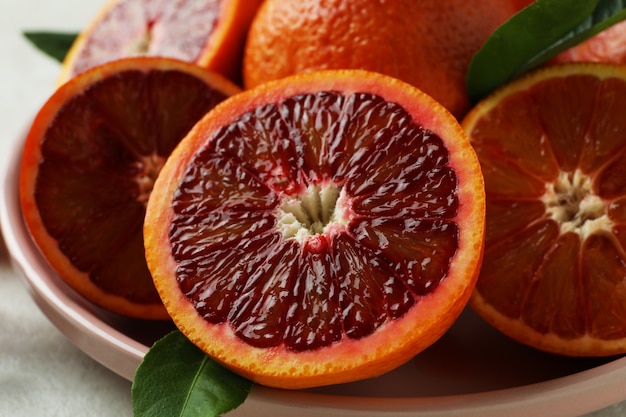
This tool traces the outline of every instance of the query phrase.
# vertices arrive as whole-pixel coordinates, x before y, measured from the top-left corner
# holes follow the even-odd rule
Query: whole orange
[[[529,1],[509,0],[397,0],[392,2],[380,0],[267,0],[260,8],[251,26],[244,54],[244,85],[248,88],[293,74],[323,69],[361,68],[390,75],[418,87],[441,103],[458,118],[469,109],[470,103],[465,90],[465,76],[471,58],[494,30]]]

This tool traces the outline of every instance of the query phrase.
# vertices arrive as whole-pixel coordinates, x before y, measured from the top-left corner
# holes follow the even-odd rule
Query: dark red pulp
[[[159,167],[148,166],[146,158],[165,159],[200,117],[226,97],[191,75],[176,71],[127,71],[101,80],[66,103],[46,132],[41,147],[42,156],[35,191],[35,198],[48,233],[57,241],[61,250],[76,268],[89,274],[91,280],[107,293],[116,294],[137,303],[160,303],[145,261],[142,228],[145,212],[145,191],[150,189]]]
[[[169,234],[181,289],[208,323],[228,323],[239,337],[255,347],[285,346],[296,351],[319,349],[345,337],[356,339],[369,335],[386,322],[402,317],[413,306],[436,289],[446,275],[458,245],[458,229],[455,222],[458,209],[456,174],[448,162],[448,152],[438,136],[416,124],[402,107],[372,94],[343,94],[335,91],[293,96],[274,104],[261,106],[214,132],[193,158],[173,200],[174,215]],[[341,190],[342,207],[334,207],[336,224],[303,239],[287,238],[280,232],[278,214],[285,199],[303,196],[311,186],[326,187],[329,183]]]

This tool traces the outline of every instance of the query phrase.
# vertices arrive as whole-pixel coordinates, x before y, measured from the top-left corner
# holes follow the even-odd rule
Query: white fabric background
[[[3,245],[0,251],[0,416],[26,416],[55,417],[81,416],[116,417],[131,416],[130,383],[97,363],[71,344],[45,317],[31,299],[25,285],[11,269]],[[45,0],[1,0],[0,5],[0,110],[0,153],[5,156],[13,139],[23,131],[28,121],[52,92],[59,69],[58,63],[36,51],[21,35],[23,30],[79,31],[101,5],[102,0],[76,0],[56,2]]]
[[[42,314],[31,299],[24,284],[11,269],[4,247],[0,244],[0,416],[29,417],[58,417],[79,416],[118,417],[131,416],[130,383],[97,363],[71,344]],[[6,155],[12,140],[23,131],[28,120],[39,108],[52,92],[59,65],[32,48],[21,35],[22,30],[40,30],[77,31],[85,25],[102,4],[104,0],[1,0],[0,9],[0,155]],[[614,417],[626,415],[626,402],[589,415],[596,417]]]

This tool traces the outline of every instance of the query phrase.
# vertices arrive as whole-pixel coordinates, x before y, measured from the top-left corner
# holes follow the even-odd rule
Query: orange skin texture
[[[201,48],[199,54],[193,62],[207,69],[220,73],[234,82],[241,84],[241,71],[243,48],[249,25],[262,1],[263,0],[222,0],[214,27],[206,39],[201,40]],[[113,12],[119,13],[118,9],[125,10],[124,6],[118,6],[128,0],[108,0],[74,42],[62,64],[61,71],[57,80],[59,86],[74,76],[74,68],[75,62],[88,44],[94,33]],[[128,27],[128,23],[120,20],[119,25],[125,27],[126,31],[121,30],[117,33],[123,33],[128,36],[127,43],[132,44],[138,37],[145,36],[152,38],[148,28]],[[111,51],[111,60],[119,58],[117,51]],[[168,35],[163,36],[181,36],[180,32]],[[174,28],[178,31],[184,29]],[[194,30],[193,26],[188,30]]]
[[[520,10],[525,7],[533,3],[536,0],[510,0],[510,2],[516,9]]]
[[[144,231],[147,261],[157,288],[176,325],[190,340],[220,363],[251,380],[264,385],[289,389],[298,389],[347,382],[380,375],[404,363],[442,336],[462,312],[474,286],[482,257],[485,213],[484,187],[477,159],[466,137],[451,114],[422,92],[398,80],[372,73],[356,70],[344,70],[297,75],[245,91],[222,102],[201,120],[175,150],[161,172],[148,205]],[[250,346],[235,335],[228,324],[212,325],[203,319],[180,290],[175,273],[177,265],[172,256],[167,227],[173,216],[171,200],[189,161],[214,130],[229,123],[245,112],[288,96],[322,90],[356,91],[373,93],[402,104],[418,123],[430,129],[444,139],[450,153],[450,164],[455,167],[459,182],[459,211],[457,219],[460,231],[459,246],[448,275],[438,288],[419,302],[401,318],[385,324],[371,335],[356,341],[345,338],[327,347],[312,351],[296,352],[280,347],[262,349]]]
[[[222,77],[207,71],[198,66],[174,60],[145,57],[121,60],[89,70],[72,79],[57,90],[42,107],[33,121],[25,142],[20,173],[20,197],[21,207],[29,232],[45,258],[62,279],[88,300],[108,310],[125,316],[149,319],[170,319],[162,303],[146,304],[138,304],[120,296],[112,295],[93,283],[88,274],[78,269],[59,248],[58,241],[47,232],[35,198],[38,170],[42,156],[41,147],[42,139],[65,103],[81,93],[94,83],[123,71],[133,70],[138,71],[147,71],[159,69],[168,70],[175,69],[192,74],[219,90],[229,94],[239,93],[239,88]]]
[[[459,119],[469,108],[470,102],[465,91],[465,77],[471,58],[495,29],[529,1],[478,0],[470,2],[463,0],[399,0],[392,2],[341,0],[303,0],[299,1],[267,0],[261,7],[251,25],[244,55],[243,72],[244,86],[248,88],[293,74],[323,69],[359,68],[382,73],[398,78],[421,89],[441,103]]]

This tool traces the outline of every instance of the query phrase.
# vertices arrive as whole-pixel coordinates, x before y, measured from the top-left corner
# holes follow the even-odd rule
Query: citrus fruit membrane
[[[121,58],[139,56],[155,56],[168,57],[194,63],[221,74],[236,82],[240,80],[240,69],[244,43],[250,22],[262,0],[108,0],[79,35],[64,60],[58,82],[62,84],[74,76],[90,68]]]
[[[249,90],[225,100],[197,123],[167,161],[149,199],[144,230],[147,261],[156,286],[173,321],[188,338],[216,360],[253,381],[270,386],[294,389],[345,382],[381,374],[403,363],[438,339],[461,313],[474,286],[482,254],[484,227],[484,189],[477,159],[459,124],[443,107],[421,91],[394,78],[359,70],[337,70],[290,77]]]
[[[569,64],[543,69],[512,82],[478,104],[462,123],[477,153],[484,173],[487,201],[487,229],[483,267],[470,304],[484,319],[509,336],[521,342],[545,351],[572,356],[602,356],[626,353],[626,254],[624,250],[626,226],[626,183],[623,178],[626,167],[626,123],[622,113],[626,102],[626,69],[617,66],[586,64]]]
[[[68,284],[92,302],[114,312],[140,318],[169,318],[153,285],[144,257],[142,228],[146,205],[154,180],[166,158],[197,120],[224,98],[240,91],[237,87],[222,77],[194,65],[171,59],[143,57],[126,59],[105,64],[77,76],[57,90],[42,107],[33,122],[25,142],[20,175],[20,199],[25,222],[35,242],[49,263]]]

